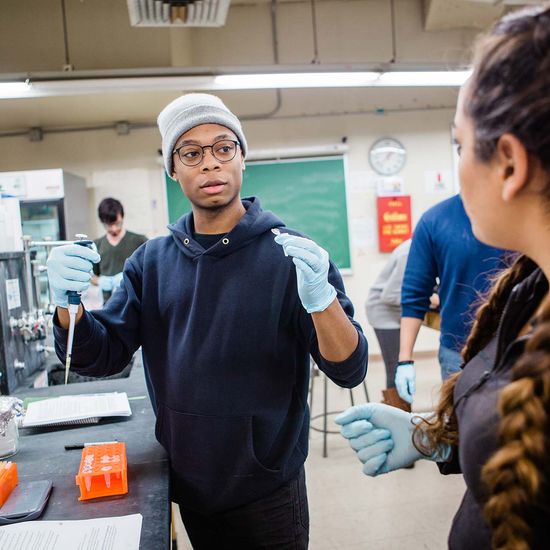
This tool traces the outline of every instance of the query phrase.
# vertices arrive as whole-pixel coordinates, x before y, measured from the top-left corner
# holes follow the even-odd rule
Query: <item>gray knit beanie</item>
[[[239,120],[226,106],[221,99],[214,95],[201,93],[190,93],[179,97],[167,105],[158,116],[157,122],[162,138],[162,149],[164,162],[167,173],[171,175],[173,171],[172,154],[176,141],[190,129],[203,124],[219,124],[233,131],[239,141],[243,155],[246,156],[247,150],[247,143]]]

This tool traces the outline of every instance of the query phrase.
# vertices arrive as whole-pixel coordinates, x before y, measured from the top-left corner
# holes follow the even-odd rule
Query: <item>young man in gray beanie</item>
[[[179,182],[193,209],[170,227],[171,235],[148,241],[126,262],[122,284],[102,311],[80,313],[74,336],[73,363],[80,374],[105,376],[120,371],[141,344],[151,399],[157,415],[156,435],[171,457],[172,498],[177,503],[194,549],[232,548],[307,548],[310,531],[303,464],[307,455],[309,418],[307,403],[310,353],[326,375],[342,387],[352,387],[364,380],[367,364],[367,343],[359,326],[353,319],[353,306],[345,295],[341,276],[322,248],[289,228],[271,212],[263,211],[257,198],[240,199],[247,144],[240,122],[218,97],[205,94],[190,94],[177,98],[161,112],[158,119],[166,171]],[[71,245],[54,249],[48,263],[50,281],[58,301],[55,335],[59,358],[64,358],[68,317],[66,307],[66,290],[79,290],[87,284],[92,263],[98,260],[97,254],[83,247]]]

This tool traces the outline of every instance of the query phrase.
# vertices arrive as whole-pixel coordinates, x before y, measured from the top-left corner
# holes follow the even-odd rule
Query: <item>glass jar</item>
[[[4,396],[0,396],[0,459],[14,455],[19,449],[19,438],[16,415],[22,411],[22,402],[18,399],[14,397]]]
[[[0,432],[0,459],[8,457],[15,454],[19,449],[19,437],[16,419],[14,415],[7,423],[5,433]]]

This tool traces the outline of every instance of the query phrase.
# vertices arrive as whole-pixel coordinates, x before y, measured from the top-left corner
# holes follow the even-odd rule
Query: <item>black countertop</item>
[[[133,416],[125,418],[101,419],[98,424],[82,425],[58,429],[44,428],[25,428],[20,430],[19,451],[11,460],[17,462],[19,482],[51,478],[54,487],[46,508],[40,519],[49,520],[76,520],[141,513],[143,517],[140,548],[144,550],[170,548],[170,526],[169,467],[167,455],[156,439],[154,433],[154,415],[146,389],[142,365],[135,365],[129,378],[101,380],[37,389],[26,389],[13,392],[19,398],[107,392],[127,392]],[[74,480],[79,468],[82,450],[66,451],[63,445],[97,441],[110,441],[114,439],[126,443],[128,470],[128,494],[117,497],[109,497],[85,501],[78,501],[80,491]]]

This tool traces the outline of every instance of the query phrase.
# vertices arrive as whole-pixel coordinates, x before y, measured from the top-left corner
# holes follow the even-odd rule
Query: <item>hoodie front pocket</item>
[[[252,418],[248,416],[214,416],[193,414],[176,411],[163,405],[160,414],[160,440],[170,454],[172,466],[178,473],[186,478],[226,479],[271,474],[277,475],[279,470],[269,469],[259,462],[254,452],[252,428]]]

